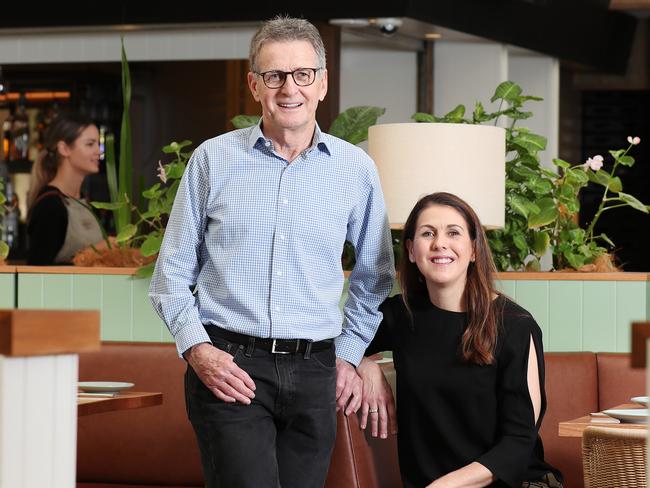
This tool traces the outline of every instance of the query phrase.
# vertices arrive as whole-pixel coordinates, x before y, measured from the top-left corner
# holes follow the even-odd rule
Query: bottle
[[[28,158],[29,144],[29,120],[26,112],[25,101],[25,96],[21,93],[18,102],[16,113],[14,117],[11,131],[10,160],[24,160]]]
[[[11,130],[13,123],[13,115],[14,114],[10,113],[3,123],[2,130],[2,158],[7,162],[10,158],[10,150],[12,137],[11,136]]]

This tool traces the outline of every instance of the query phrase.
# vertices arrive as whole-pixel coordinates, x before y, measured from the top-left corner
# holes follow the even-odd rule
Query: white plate
[[[135,385],[133,383],[125,382],[117,382],[100,381],[96,382],[78,382],[78,389],[84,392],[116,392],[131,388]]]
[[[649,397],[647,396],[638,396],[640,397],[635,397],[631,398],[631,401],[635,403],[638,403],[642,405],[647,406],[649,401]]]
[[[648,418],[648,408],[642,408],[640,409],[614,409],[604,410],[603,413],[618,419],[622,422],[627,423],[632,423],[639,424],[646,423]]]

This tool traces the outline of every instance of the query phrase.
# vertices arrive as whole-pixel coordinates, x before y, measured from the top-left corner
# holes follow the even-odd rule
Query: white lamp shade
[[[455,194],[469,203],[476,212],[485,228],[499,228],[504,226],[505,208],[505,130],[501,127],[465,124],[433,123],[401,123],[376,125],[369,128],[368,151],[377,166],[387,206],[390,224],[403,225],[418,199],[430,193],[443,191]]]

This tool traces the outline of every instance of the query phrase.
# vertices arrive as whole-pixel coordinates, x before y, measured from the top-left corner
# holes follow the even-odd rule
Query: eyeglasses
[[[288,75],[290,74],[297,86],[309,86],[313,84],[315,80],[317,72],[324,68],[299,68],[293,71],[286,72],[278,70],[274,70],[263,72],[256,72],[256,74],[262,77],[264,83],[268,88],[275,89],[281,88],[285,83]]]

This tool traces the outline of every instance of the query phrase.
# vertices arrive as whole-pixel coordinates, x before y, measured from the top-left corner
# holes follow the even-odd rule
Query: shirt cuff
[[[181,328],[174,337],[178,353],[180,357],[183,357],[183,353],[195,345],[201,343],[211,343],[209,336],[202,324],[188,324]]]
[[[361,340],[343,333],[334,339],[336,354],[337,357],[345,360],[354,366],[358,366],[362,359],[367,345]]]

